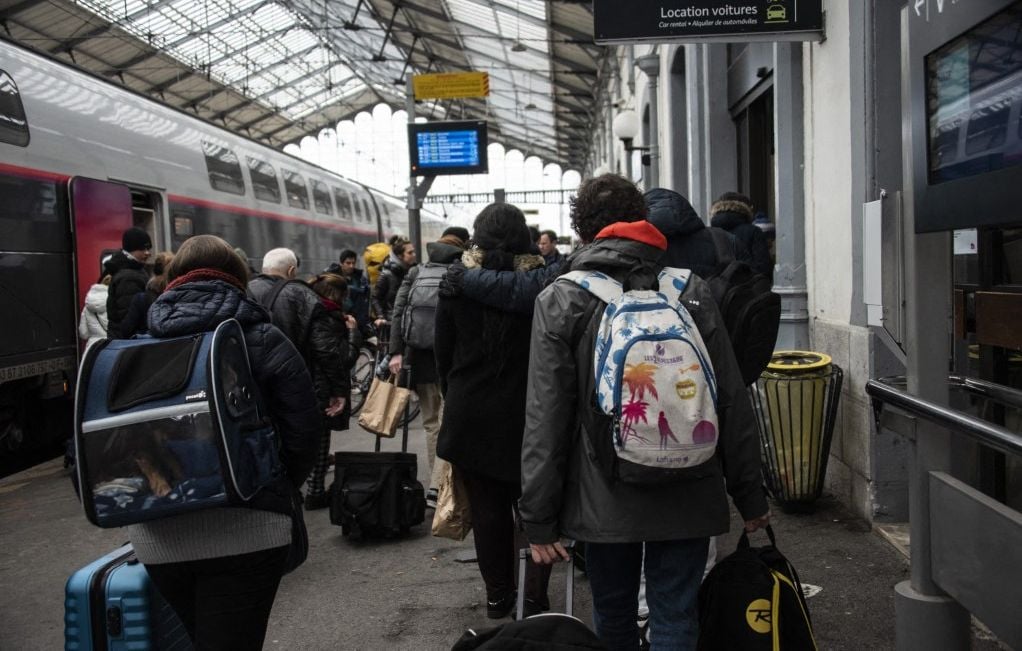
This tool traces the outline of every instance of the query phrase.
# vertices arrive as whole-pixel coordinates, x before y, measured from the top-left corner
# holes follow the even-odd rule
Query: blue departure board
[[[429,174],[433,175],[485,173],[488,169],[487,151],[488,141],[487,126],[484,121],[450,121],[446,122],[426,122],[409,124],[409,139],[411,171],[413,175]]]
[[[426,132],[417,134],[418,160],[420,168],[438,168],[472,166],[477,166],[480,161],[479,150],[479,139],[477,130]]]

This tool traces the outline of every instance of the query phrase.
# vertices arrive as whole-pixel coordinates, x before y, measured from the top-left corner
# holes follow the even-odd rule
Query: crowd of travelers
[[[530,548],[524,599],[526,616],[551,609],[547,593],[551,564],[570,557],[563,540],[583,541],[597,636],[609,649],[694,649],[698,632],[696,593],[713,554],[712,538],[728,531],[728,494],[750,532],[766,525],[770,516],[762,485],[757,437],[751,407],[722,318],[704,279],[713,276],[728,255],[765,275],[773,274],[768,239],[754,222],[752,201],[738,193],[726,193],[711,205],[711,228],[681,194],[661,187],[643,194],[625,178],[609,174],[584,181],[571,203],[571,223],[579,245],[568,256],[556,232],[530,228],[522,211],[510,204],[490,204],[477,215],[472,231],[454,226],[426,247],[426,260],[420,264],[414,244],[398,236],[365,252],[365,269],[356,251],[347,249],[323,272],[301,278],[297,252],[282,247],[265,252],[258,274],[251,271],[248,259],[219,237],[198,234],[184,242],[176,253],[154,253],[149,233],[134,227],[123,233],[122,249],[105,261],[101,278],[89,289],[80,324],[81,339],[178,336],[209,331],[229,318],[241,323],[259,391],[278,434],[285,476],[258,496],[251,508],[214,508],[129,526],[129,538],[159,591],[180,616],[192,640],[201,648],[261,648],[277,587],[288,566],[297,509],[311,511],[329,506],[325,480],[331,460],[331,432],[348,429],[351,412],[351,370],[364,342],[383,333],[391,371],[418,395],[428,455],[427,505],[433,508],[449,463],[467,491],[477,557],[490,619],[508,618],[517,602],[517,549]],[[597,389],[591,376],[605,301],[578,283],[576,274],[598,274],[629,290],[656,290],[664,266],[693,270],[681,296],[703,341],[715,379],[716,455],[683,479],[649,486],[616,481],[603,472],[587,431],[606,427],[611,417],[597,411]],[[428,282],[439,286],[434,322],[426,334],[405,327],[418,286]],[[675,435],[660,411],[661,438]]]

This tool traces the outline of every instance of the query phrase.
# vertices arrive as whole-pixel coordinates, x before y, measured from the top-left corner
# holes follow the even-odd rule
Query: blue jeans
[[[638,593],[643,561],[643,547],[645,543],[645,565],[647,600],[649,605],[652,651],[695,649],[698,636],[698,620],[697,597],[707,557],[708,538],[638,543],[586,543],[586,562],[593,598],[593,617],[597,636],[613,651],[635,651],[639,645],[639,635],[637,623]]]

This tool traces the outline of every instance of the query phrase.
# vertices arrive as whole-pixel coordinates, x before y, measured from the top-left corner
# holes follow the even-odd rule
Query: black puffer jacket
[[[251,365],[268,413],[273,420],[281,443],[280,454],[287,476],[276,485],[260,491],[253,500],[252,507],[283,513],[291,513],[291,493],[304,482],[312,468],[318,446],[322,421],[316,406],[311,377],[296,349],[280,330],[271,325],[268,313],[236,287],[219,280],[199,280],[166,290],[149,309],[149,333],[155,337],[173,337],[210,331],[227,319],[236,319],[243,327]]]
[[[334,303],[321,299],[324,308],[312,320],[310,338],[313,355],[310,368],[314,381],[317,402],[321,411],[326,408],[331,398],[343,396],[346,400],[345,410],[339,415],[326,420],[332,429],[340,431],[348,429],[350,416],[351,370],[357,359],[361,342],[361,336],[357,330],[349,332],[341,308]]]
[[[758,436],[752,410],[723,322],[705,282],[693,276],[682,296],[707,347],[717,382],[719,435],[716,458],[721,462],[702,476],[654,488],[609,482],[597,465],[588,439],[581,431],[580,409],[596,409],[591,392],[581,402],[577,394],[585,381],[592,386],[594,342],[602,305],[594,295],[569,281],[557,281],[537,297],[532,329],[525,432],[522,447],[522,497],[519,504],[529,542],[539,544],[555,542],[562,535],[578,540],[609,543],[669,540],[713,536],[728,531],[729,515],[725,489],[746,521],[765,514],[768,508],[762,485]],[[571,257],[571,270],[600,270],[633,287],[652,287],[663,250],[654,246],[649,227],[642,241],[620,237],[599,240]],[[629,225],[636,234],[643,228]]]
[[[104,264],[104,273],[112,276],[107,298],[108,334],[109,338],[121,338],[127,336],[121,333],[121,324],[128,312],[135,295],[145,291],[149,277],[145,270],[144,264],[129,256],[122,251],[118,251]]]
[[[727,231],[733,235],[749,253],[748,265],[755,271],[764,275],[771,280],[773,276],[773,264],[766,236],[762,230],[750,222],[749,217],[739,212],[729,211],[722,211],[714,214],[711,220],[711,225]]]
[[[422,267],[418,265],[408,271],[403,280],[394,302],[389,352],[393,355],[410,353],[407,362],[411,369],[410,385],[437,383],[437,374],[433,349],[416,349],[409,347],[407,351],[403,335],[405,313],[411,288]],[[431,242],[426,245],[430,265],[435,266],[440,265],[448,267],[460,258],[465,249],[442,242]]]
[[[526,381],[529,363],[530,316],[498,310],[463,297],[455,299],[440,297],[436,318],[435,354],[440,385],[444,395],[444,414],[437,443],[437,455],[461,469],[493,479],[518,484],[521,478],[519,462],[526,408]],[[543,265],[539,255],[515,255],[515,267],[521,271]],[[465,253],[466,262],[473,264],[471,253]]]
[[[391,254],[382,266],[380,275],[373,290],[371,301],[374,317],[391,321],[393,317],[392,313],[397,294],[409,268]]]
[[[265,306],[269,294],[278,282],[288,283],[280,292],[273,305],[271,316],[272,323],[284,333],[287,338],[291,341],[308,364],[316,353],[310,345],[310,334],[312,321],[323,309],[318,296],[307,284],[298,280],[285,281],[281,278],[260,273],[248,283],[248,293],[258,304]]]
[[[721,271],[717,248],[711,232],[685,197],[676,192],[661,188],[655,188],[645,193],[648,210],[648,220],[668,239],[668,249],[659,262],[666,266],[689,269],[702,278],[712,277]],[[749,262],[748,253],[731,237],[730,242],[734,259]]]

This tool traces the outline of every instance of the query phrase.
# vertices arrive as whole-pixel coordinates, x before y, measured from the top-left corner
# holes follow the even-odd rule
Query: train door
[[[124,231],[134,225],[131,190],[122,184],[75,176],[69,182],[69,192],[74,236],[78,301],[79,309],[84,304],[85,296],[90,286],[99,278],[104,257],[121,248],[121,238]]]

